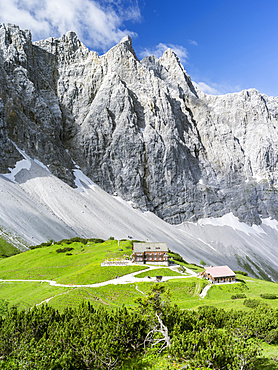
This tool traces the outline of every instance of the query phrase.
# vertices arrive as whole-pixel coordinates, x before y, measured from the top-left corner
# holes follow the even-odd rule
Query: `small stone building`
[[[235,274],[227,265],[225,266],[216,266],[206,267],[205,270],[199,275],[204,278],[211,281],[213,283],[222,283],[235,282]]]
[[[151,263],[167,265],[169,265],[169,263],[168,248],[166,243],[149,242],[143,243],[138,242],[134,242],[133,247],[132,262],[137,263],[143,263],[141,264]]]

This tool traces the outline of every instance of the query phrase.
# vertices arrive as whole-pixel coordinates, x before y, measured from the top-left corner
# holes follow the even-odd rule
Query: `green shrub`
[[[78,242],[85,245],[86,244],[89,242],[96,243],[103,243],[104,241],[103,239],[97,238],[89,238],[73,237],[75,238],[67,239],[63,239],[56,243],[57,245],[66,244],[70,244],[76,242]]]
[[[266,294],[261,294],[260,297],[264,299],[278,299],[278,295],[269,293],[264,293]]]
[[[73,237],[75,238],[67,239],[63,239],[57,242],[55,242],[52,240],[42,243],[38,245],[28,247],[31,249],[34,249],[51,246],[53,244],[59,245],[63,244],[67,244],[69,245],[75,242],[78,242],[84,244],[84,245],[88,243],[88,242],[97,243],[103,243],[104,241],[103,239],[97,238],[90,238],[90,239],[78,237]]]
[[[87,240],[90,242],[97,243],[104,243],[104,240],[99,238],[92,238]]]
[[[237,299],[241,299],[246,298],[246,295],[243,293],[238,293],[236,294],[231,296],[231,299],[234,299],[232,300]]]
[[[245,299],[243,303],[246,307],[253,308],[257,308],[260,304],[261,303],[260,300],[256,299]]]
[[[245,284],[246,285],[246,282],[245,280],[239,279],[237,277],[236,281],[242,283],[240,284]],[[245,287],[247,287],[248,290],[249,288],[247,286]]]
[[[244,276],[248,276],[248,273],[243,271],[234,271],[235,274],[239,274]]]
[[[61,253],[68,252],[74,249],[75,248],[70,247],[66,247],[64,248],[60,248],[56,250],[57,253]]]
[[[44,242],[38,245],[32,246],[28,247],[33,250],[34,249],[40,248],[47,247],[52,245],[52,241],[47,241],[49,242]]]
[[[3,315],[7,313],[9,304],[8,300],[6,300],[0,299],[0,318],[1,320],[1,315]]]

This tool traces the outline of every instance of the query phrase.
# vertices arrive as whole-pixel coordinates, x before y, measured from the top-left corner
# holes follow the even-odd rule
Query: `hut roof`
[[[234,277],[235,275],[235,274],[227,265],[225,266],[213,266],[205,268],[205,272],[215,278],[220,277]]]
[[[162,243],[152,242],[140,243],[137,242],[133,243],[133,251],[136,252],[168,252],[168,250],[167,243]]]

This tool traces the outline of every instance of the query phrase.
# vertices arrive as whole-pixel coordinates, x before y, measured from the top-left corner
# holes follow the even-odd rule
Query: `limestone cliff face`
[[[260,218],[269,216],[278,219],[277,169],[278,137],[277,133],[278,117],[278,98],[268,97],[252,90],[221,96],[210,96],[196,90],[176,55],[168,49],[161,58],[149,57],[139,61],[132,47],[131,39],[127,37],[103,56],[88,50],[78,39],[74,32],[70,32],[58,39],[52,38],[32,43],[30,32],[11,25],[0,25],[0,145],[1,155],[0,172],[5,173],[20,157],[15,144],[29,155],[42,161],[53,173],[74,187],[73,169],[77,165],[94,181],[111,194],[116,193],[139,208],[152,211],[169,223],[179,223],[186,220],[194,221],[204,217],[218,217],[230,212],[247,223],[260,223]]]

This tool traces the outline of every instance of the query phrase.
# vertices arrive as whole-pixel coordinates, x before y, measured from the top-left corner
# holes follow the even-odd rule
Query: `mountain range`
[[[78,235],[166,241],[172,250],[176,250],[189,261],[198,262],[202,259],[209,264],[228,264],[233,268],[248,270],[251,275],[278,280],[277,266],[278,214],[277,160],[278,146],[278,98],[263,95],[254,89],[220,96],[208,95],[200,91],[192,81],[175,53],[169,49],[158,59],[152,55],[139,61],[128,36],[102,56],[88,49],[72,31],[60,37],[32,42],[31,33],[14,25],[2,24],[0,28],[0,171],[0,226],[3,236],[24,249],[23,245]]]

